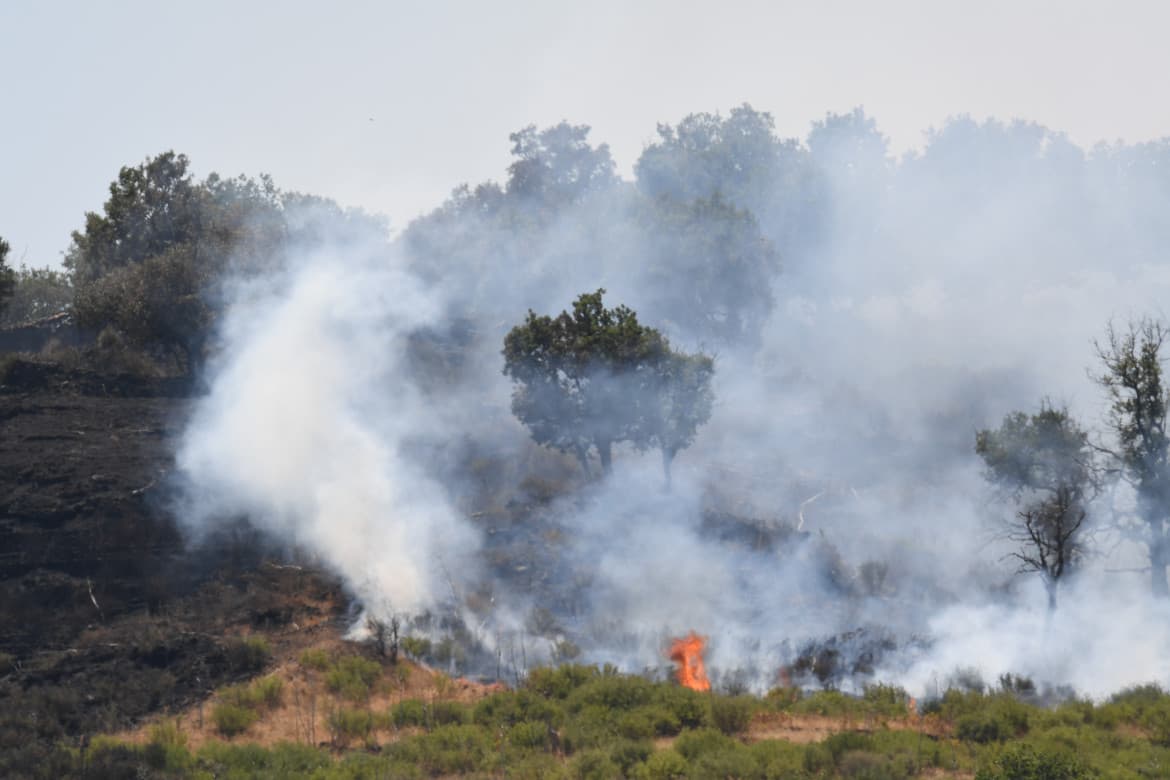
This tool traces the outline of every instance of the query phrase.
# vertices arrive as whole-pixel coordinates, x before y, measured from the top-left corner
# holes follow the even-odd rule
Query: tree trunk
[[[675,453],[670,449],[665,447],[661,449],[662,462],[665,484],[665,492],[670,493],[672,489],[672,479],[671,466]]]
[[[1150,533],[1149,552],[1151,568],[1151,591],[1154,596],[1160,598],[1170,597],[1170,589],[1167,582],[1166,571],[1168,563],[1168,554],[1166,534],[1163,520],[1159,518],[1150,525]]]
[[[1057,591],[1059,583],[1059,580],[1051,579],[1046,579],[1045,583],[1048,599],[1048,609],[1049,613],[1054,613],[1057,608]]]
[[[604,440],[600,439],[595,442],[599,455],[603,475],[606,476],[610,475],[612,468],[612,444],[610,440],[606,439]]]

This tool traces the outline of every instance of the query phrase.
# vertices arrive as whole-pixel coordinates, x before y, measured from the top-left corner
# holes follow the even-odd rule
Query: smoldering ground
[[[860,111],[815,122],[807,140],[778,139],[767,116],[744,106],[726,116],[696,115],[660,129],[626,181],[580,126],[521,131],[505,181],[464,188],[393,240],[290,255],[279,276],[233,287],[209,388],[180,446],[185,518],[194,530],[239,514],[345,576],[356,601],[375,617],[400,616],[410,630],[461,644],[443,657],[459,671],[487,672],[570,658],[650,671],[663,669],[665,641],[693,629],[711,637],[708,664],[715,679],[765,688],[817,644],[835,636],[841,674],[820,681],[849,686],[874,679],[905,684],[918,695],[958,668],[973,668],[990,680],[1009,671],[1097,695],[1145,681],[1167,682],[1167,607],[1151,598],[1141,574],[1142,549],[1109,531],[1105,509],[1094,506],[1095,553],[1066,585],[1058,611],[1047,615],[1035,578],[1017,575],[994,522],[1011,508],[995,501],[973,452],[974,432],[1050,396],[1101,432],[1104,399],[1085,371],[1107,320],[1160,312],[1170,286],[1164,251],[1170,236],[1170,143],[1078,149],[1060,134],[1034,124],[956,119],[927,134],[922,151],[893,160],[874,122]],[[676,462],[673,490],[665,492],[656,456],[619,447],[612,476],[585,475],[567,456],[535,447],[509,411],[510,383],[500,374],[502,337],[530,308],[552,315],[599,286],[684,348],[716,354],[715,413]]]

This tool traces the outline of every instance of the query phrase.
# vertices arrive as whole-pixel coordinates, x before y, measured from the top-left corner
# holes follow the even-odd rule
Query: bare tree
[[[1048,608],[1055,611],[1057,604],[1057,589],[1063,576],[1085,556],[1081,533],[1087,514],[1073,490],[1062,487],[1051,496],[1029,504],[1016,513],[1017,520],[1007,528],[1006,538],[1019,545],[1019,549],[1010,554],[1020,563],[1019,572],[1038,572],[1042,576],[1048,596]]]
[[[1100,447],[1114,462],[1116,473],[1134,488],[1142,528],[1141,539],[1147,546],[1150,561],[1152,594],[1161,597],[1170,597],[1166,574],[1167,566],[1170,562],[1170,538],[1167,523],[1170,518],[1170,441],[1167,437],[1166,420],[1169,397],[1163,384],[1161,350],[1170,332],[1164,322],[1144,317],[1120,330],[1110,323],[1103,341],[1094,344],[1097,356],[1104,371],[1093,378],[1107,391],[1110,403],[1107,420],[1115,441],[1114,448]]]

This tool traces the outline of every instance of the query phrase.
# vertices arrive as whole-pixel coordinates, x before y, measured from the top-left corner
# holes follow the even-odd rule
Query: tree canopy
[[[590,452],[596,450],[604,473],[611,470],[613,444],[627,442],[639,449],[657,447],[662,450],[666,468],[676,453],[690,444],[697,430],[711,415],[710,381],[714,368],[712,359],[704,355],[690,355],[672,350],[666,337],[657,330],[639,323],[636,312],[623,305],[608,310],[603,303],[604,289],[578,296],[571,310],[554,317],[529,311],[524,323],[513,328],[504,339],[504,373],[514,380],[512,411],[528,429],[536,442],[575,454],[588,473]]]

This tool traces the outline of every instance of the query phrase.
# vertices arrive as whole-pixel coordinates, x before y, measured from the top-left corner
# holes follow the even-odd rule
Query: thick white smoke
[[[238,288],[223,329],[225,348],[213,373],[210,393],[200,401],[178,454],[178,467],[189,485],[190,519],[200,525],[212,520],[244,516],[279,539],[304,548],[346,579],[358,600],[375,608],[411,613],[434,606],[444,567],[467,567],[466,557],[475,547],[475,532],[452,511],[439,485],[403,454],[403,444],[426,424],[430,413],[402,364],[403,342],[410,330],[431,322],[440,311],[433,293],[375,253],[367,257],[351,248],[304,257],[280,278]]]
[[[552,633],[580,645],[588,662],[615,662],[630,670],[662,667],[665,638],[693,629],[710,636],[712,671],[763,688],[810,643],[864,629],[892,645],[857,669],[923,694],[958,668],[975,668],[989,681],[1008,671],[1100,696],[1127,684],[1170,680],[1166,607],[1151,600],[1143,578],[1109,571],[1142,566],[1140,549],[1103,536],[1102,554],[1062,590],[1059,612],[1049,617],[1036,578],[1017,577],[995,523],[1011,509],[993,503],[973,451],[974,433],[1015,409],[1033,411],[1045,395],[1068,405],[1087,427],[1100,427],[1102,397],[1085,372],[1108,318],[1155,313],[1170,296],[1170,275],[1156,255],[1170,212],[1154,181],[1158,169],[1117,163],[1118,149],[1086,154],[1033,125],[1008,130],[961,121],[933,138],[924,156],[859,168],[826,152],[818,158],[829,225],[819,240],[792,241],[774,285],[775,304],[752,347],[722,346],[717,361],[715,414],[676,464],[674,492],[664,493],[655,455],[618,450],[614,475],[528,508],[538,461],[508,410],[508,387],[500,374],[502,336],[528,309],[557,314],[578,294],[607,286],[607,304],[626,303],[685,347],[702,341],[685,322],[686,306],[664,303],[663,289],[693,280],[645,274],[648,256],[678,249],[643,229],[649,220],[627,181],[569,203],[550,204],[525,194],[502,219],[495,210],[514,195],[498,188],[463,194],[397,247],[406,263],[346,250],[313,253],[273,281],[239,287],[222,332],[225,347],[179,452],[194,527],[238,515],[313,553],[343,576],[365,608],[408,614],[447,607],[462,613],[474,640],[515,660],[518,641],[528,664],[553,658]],[[421,328],[433,329],[461,363],[449,376],[410,360],[408,339]],[[550,612],[556,630],[532,628],[533,610]],[[735,517],[732,523],[707,522],[713,513]],[[848,667],[850,645],[835,645]],[[727,532],[742,520],[747,536]]]

